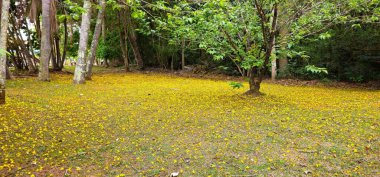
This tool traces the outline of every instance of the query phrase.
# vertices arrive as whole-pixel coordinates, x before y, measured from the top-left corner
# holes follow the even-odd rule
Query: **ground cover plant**
[[[35,82],[36,78],[18,78],[7,83],[7,104],[0,106],[0,176],[168,176],[173,172],[179,172],[180,176],[220,176],[243,175],[266,176],[380,176],[380,92],[368,90],[294,86],[285,86],[263,83],[262,91],[266,96],[254,97],[244,95],[245,89],[233,89],[226,81],[177,77],[169,74],[115,73],[106,73],[103,68],[101,73],[96,74],[84,85],[72,85],[72,75],[65,73],[51,75],[51,82]],[[248,87],[248,83],[243,83],[244,87]]]

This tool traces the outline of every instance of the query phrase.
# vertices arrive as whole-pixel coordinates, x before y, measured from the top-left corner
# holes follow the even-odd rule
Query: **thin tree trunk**
[[[171,61],[171,71],[174,71],[174,56],[172,54]]]
[[[50,60],[53,67],[54,72],[55,71],[59,68],[56,67],[58,67],[57,65],[56,50],[56,43],[54,39],[52,41],[53,46],[52,44],[51,53],[51,60]]]
[[[10,0],[2,0],[1,14],[1,18],[0,39],[0,85],[0,104],[5,104],[5,98],[6,92],[5,88],[6,76],[6,72],[7,64],[6,60],[7,42],[7,34],[8,24],[9,12]]]
[[[101,8],[98,13],[97,18],[94,34],[91,45],[91,47],[90,51],[88,55],[87,61],[86,78],[87,80],[91,80],[92,73],[92,69],[96,54],[96,52],[99,42],[99,38],[101,33],[102,23],[105,11],[106,4],[105,0],[101,0],[100,2]]]
[[[271,64],[271,80],[274,81],[276,80],[277,76],[277,58],[275,52],[276,52],[275,49],[275,45],[276,39],[274,35],[273,37],[273,44],[272,49],[271,56],[275,56],[274,58],[270,58],[272,59]],[[275,19],[276,20],[277,20],[277,18],[271,17],[270,19],[270,23],[273,24]],[[272,13],[276,10],[276,8],[275,10],[274,8]],[[274,30],[276,29],[271,29]],[[276,23],[278,22],[274,22]]]
[[[277,76],[277,57],[273,58],[272,57],[271,66],[271,80],[274,81],[276,80]],[[275,55],[276,51],[275,47],[274,45],[272,51],[273,55],[271,56],[277,56]]]
[[[181,69],[184,70],[185,66],[185,40],[183,39],[181,43]]]
[[[61,67],[61,59],[60,46],[59,37],[57,36],[54,37],[55,45],[56,63],[56,67],[53,69],[56,71],[60,71],[64,68]]]
[[[25,66],[26,66],[29,71],[29,73],[34,73],[35,71],[36,70],[32,61],[33,56],[29,53],[29,50],[27,46],[25,45],[23,37],[22,37],[20,29],[16,28],[16,26],[15,25],[11,25],[11,28],[7,30],[9,30],[11,35],[10,36],[14,43],[14,45],[17,45],[17,50],[19,50],[20,54],[22,57],[26,62]],[[9,14],[10,16],[11,21],[9,22],[12,24],[16,24],[16,17],[12,16],[12,14]],[[25,24],[27,25],[26,22]]]
[[[138,68],[138,70],[143,70],[144,68],[143,60],[142,59],[138,44],[137,39],[136,33],[134,27],[132,20],[131,13],[129,7],[126,7],[127,17],[127,21],[129,34],[129,38],[133,51]]]
[[[120,34],[120,46],[122,53],[122,54],[124,61],[125,71],[128,72],[130,71],[129,66],[128,48],[128,45],[126,41],[128,40],[127,36],[126,15],[122,9],[120,12],[119,10],[119,16]]]
[[[28,61],[28,68],[30,73],[35,73],[36,71],[36,67],[33,61],[35,57],[32,44],[31,37],[31,32],[28,32],[28,37],[27,35],[28,41],[28,47],[27,49],[29,54],[29,50],[31,53],[29,60],[30,58],[30,61]],[[28,24],[29,23],[25,22],[27,28],[29,29]]]
[[[39,69],[39,80],[42,81],[50,81],[49,74],[49,59],[51,56],[51,41],[50,39],[51,35],[51,31],[50,24],[51,26],[50,19],[50,11],[51,1],[49,0],[42,0],[42,16],[41,37],[41,53]]]
[[[62,56],[60,66],[62,70],[64,67],[64,63],[66,59],[66,54],[68,42],[68,34],[67,19],[65,18],[63,23],[64,25],[64,43]]]
[[[91,1],[89,0],[84,0],[84,6],[83,6],[85,11],[87,11],[82,14],[82,19],[80,33],[80,39],[79,44],[78,57],[75,70],[73,82],[75,84],[83,84],[85,83],[86,63],[86,55],[88,38],[91,16]]]
[[[102,27],[102,36],[103,44],[105,44],[106,40],[106,23],[105,25],[106,21],[105,22],[106,17],[104,13]],[[107,67],[109,67],[109,65],[107,60],[108,59],[104,57],[103,59],[104,61],[104,65]]]
[[[11,80],[12,79],[12,75],[9,69],[9,67],[7,64],[6,69],[6,80]]]

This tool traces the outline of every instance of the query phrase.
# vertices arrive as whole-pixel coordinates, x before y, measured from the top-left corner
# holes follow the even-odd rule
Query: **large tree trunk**
[[[87,11],[82,14],[82,19],[80,33],[80,39],[79,44],[78,57],[75,70],[73,82],[75,84],[83,84],[85,83],[86,63],[85,59],[86,55],[88,38],[91,16],[91,1],[89,0],[84,0],[84,6],[83,6],[85,11]]]
[[[130,11],[129,7],[126,7],[127,17],[128,30],[129,34],[129,38],[133,51],[136,61],[138,68],[138,70],[143,70],[144,68],[143,60],[142,59],[138,44],[137,39],[136,33],[134,27],[132,20],[131,12]]]
[[[258,68],[252,68],[249,74],[249,90],[244,94],[257,96],[261,95],[260,91],[262,79],[263,79],[263,75],[256,69]]]
[[[51,39],[50,41],[51,33],[50,13],[51,1],[49,0],[42,0],[42,16],[41,37],[41,52],[39,70],[39,80],[44,81],[50,81],[49,74],[49,59],[51,56]]]
[[[101,0],[100,3],[101,8],[98,13],[97,18],[96,24],[92,41],[91,46],[90,52],[89,52],[87,60],[86,78],[87,80],[91,80],[92,73],[92,69],[96,54],[97,46],[98,48],[99,38],[101,33],[102,23],[104,16],[106,4],[105,0]]]
[[[9,12],[10,0],[2,0],[1,15],[1,21],[0,26],[1,24],[0,33],[0,82],[0,104],[5,104],[5,98],[6,92],[5,88],[6,76],[6,70],[7,64],[6,60],[7,42],[7,34],[8,24]]]

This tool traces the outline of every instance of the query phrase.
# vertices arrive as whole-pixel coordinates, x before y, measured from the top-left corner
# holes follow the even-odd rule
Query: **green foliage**
[[[242,83],[238,82],[229,82],[229,85],[234,89],[239,89],[243,87],[244,87]]]
[[[106,41],[100,40],[96,55],[97,57],[102,58],[106,58],[111,60],[120,59],[122,56],[122,54],[120,46],[120,38],[119,31],[114,30],[112,31],[107,31],[106,34]]]
[[[0,57],[4,57],[2,56],[9,54],[6,50],[2,49],[0,49]]]
[[[328,74],[328,72],[326,68],[323,68],[317,67],[313,65],[309,65],[305,66],[306,71],[316,74],[325,73],[323,74]]]

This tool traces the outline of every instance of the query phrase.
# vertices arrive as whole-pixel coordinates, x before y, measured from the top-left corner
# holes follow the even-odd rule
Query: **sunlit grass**
[[[379,176],[380,158],[380,91],[350,90],[308,87],[289,87],[264,83],[262,90],[267,96],[255,98],[243,96],[245,89],[232,89],[226,81],[192,79],[160,74],[106,73],[96,75],[85,85],[72,85],[72,75],[52,75],[52,82],[47,83],[37,82],[35,78],[26,78],[8,81],[8,90],[7,105],[0,107],[0,176],[8,175],[25,176],[31,175],[76,176],[163,176],[179,171],[181,176],[226,176],[230,175],[297,176],[305,175],[322,176],[342,175],[365,176]]]

